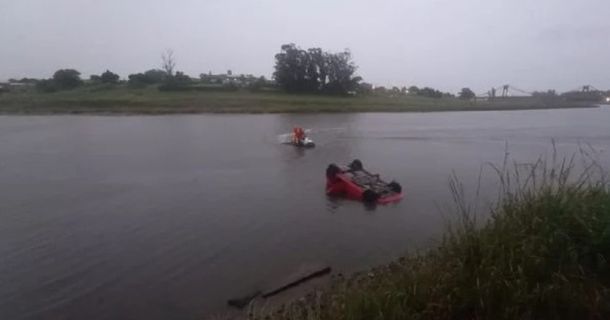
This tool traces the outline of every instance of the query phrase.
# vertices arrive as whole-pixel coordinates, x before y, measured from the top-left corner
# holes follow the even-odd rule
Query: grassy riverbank
[[[417,112],[436,111],[505,110],[586,107],[586,104],[558,100],[551,102],[532,97],[497,99],[493,102],[485,101],[466,101],[455,98],[397,97],[379,96],[345,97],[314,95],[301,95],[272,92],[224,91],[198,91],[164,92],[152,87],[138,89],[125,86],[110,87],[106,86],[86,86],[77,89],[52,93],[43,93],[32,90],[23,92],[11,92],[0,94],[0,114],[169,114],[192,113],[302,113],[325,112]]]
[[[602,170],[590,161],[582,175],[573,175],[573,162],[568,161],[552,166],[542,162],[510,172],[505,168],[497,171],[504,191],[499,203],[486,223],[477,222],[471,210],[464,204],[461,187],[454,179],[451,184],[459,209],[459,222],[449,227],[439,246],[427,252],[406,257],[388,265],[344,279],[337,280],[325,291],[316,293],[270,312],[255,306],[249,317],[260,319],[343,319],[610,319],[610,190],[603,178]]]

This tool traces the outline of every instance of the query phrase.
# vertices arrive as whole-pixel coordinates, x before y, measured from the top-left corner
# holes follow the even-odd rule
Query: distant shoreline
[[[430,112],[528,110],[576,108],[598,108],[598,103],[574,102],[564,101],[560,99],[549,101],[531,97],[498,98],[494,101],[471,101],[449,98],[367,96],[349,97],[291,94],[272,92],[249,92],[245,91],[225,92],[161,92],[153,88],[135,89],[124,87],[107,89],[89,90],[80,89],[51,93],[42,93],[30,91],[0,94],[0,115],[58,115],[75,114],[108,115],[158,115],[181,114],[249,114],[282,113],[363,113],[386,112]]]
[[[313,111],[249,110],[234,109],[226,110],[191,109],[163,110],[152,109],[148,110],[127,110],[121,107],[111,107],[107,110],[86,110],[82,108],[78,108],[57,110],[34,110],[20,111],[4,110],[0,106],[0,116],[31,116],[76,115],[117,116],[132,116],[145,115],[152,116],[175,115],[210,115],[214,114],[219,115],[240,115],[289,114],[329,114],[352,113],[424,113],[457,112],[496,111],[516,111],[539,110],[576,109],[585,109],[600,108],[596,105],[585,105],[583,106],[567,106],[545,107],[528,106],[520,107],[489,107],[453,109],[455,108],[435,108],[432,110],[424,107],[418,108],[400,109],[377,107],[366,110],[353,110],[345,109],[334,111],[330,110],[318,111],[320,110]]]

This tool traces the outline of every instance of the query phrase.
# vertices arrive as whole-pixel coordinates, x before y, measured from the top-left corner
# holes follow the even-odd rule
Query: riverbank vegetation
[[[466,203],[462,186],[453,178],[450,184],[458,206],[458,220],[449,226],[439,246],[427,252],[407,256],[387,265],[345,279],[339,278],[327,290],[313,293],[304,298],[279,308],[268,309],[254,305],[248,316],[254,319],[610,319],[610,190],[603,171],[591,158],[585,156],[582,164],[571,159],[560,161],[540,161],[530,165],[504,163],[504,167],[496,169],[502,191],[499,201],[486,221],[478,221],[472,209]],[[577,174],[575,170],[577,165],[585,169]]]
[[[109,70],[83,79],[80,72],[74,69],[59,69],[48,79],[13,79],[4,84],[0,84],[0,114],[52,114],[56,113],[135,114],[214,113],[330,112],[385,112],[483,110],[500,110],[579,107],[591,106],[603,99],[607,94],[597,90],[558,95],[552,90],[527,96],[509,96],[503,91],[502,96],[496,96],[494,88],[486,97],[478,97],[470,88],[463,88],[457,95],[428,87],[406,86],[388,88],[369,84],[356,74],[357,68],[349,50],[337,53],[326,52],[319,48],[302,49],[293,44],[285,44],[275,56],[275,71],[271,80],[253,75],[235,75],[230,69],[224,74],[201,73],[199,78],[193,78],[176,69],[176,60],[171,49],[162,54],[160,68],[128,75],[127,80],[121,80],[119,75]]]
[[[134,87],[123,84],[100,84],[84,86],[75,89],[46,93],[31,91],[13,92],[0,95],[0,114],[170,114],[193,113],[287,113],[346,112],[410,112],[506,110],[588,107],[589,103],[557,100],[552,102],[537,98],[527,97],[478,101],[467,100],[451,97],[437,99],[420,96],[411,96],[369,95],[352,97],[348,96],[335,96],[308,94],[291,94],[275,91],[255,91],[233,88],[213,88],[205,86],[198,90],[180,91],[160,91],[153,85]]]

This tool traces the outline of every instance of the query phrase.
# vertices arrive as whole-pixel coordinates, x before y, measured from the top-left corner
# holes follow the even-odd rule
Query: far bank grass
[[[368,96],[348,97],[290,94],[274,92],[260,92],[254,93],[246,91],[224,92],[217,91],[201,92],[194,91],[178,92],[162,92],[153,87],[137,89],[124,86],[111,87],[97,86],[87,86],[73,90],[50,93],[41,93],[33,90],[25,92],[13,92],[0,94],[0,114],[170,114],[193,113],[313,113],[336,112],[419,112],[497,110],[507,110],[584,107],[589,105],[578,103],[569,103],[558,100],[551,103],[534,98],[518,98],[498,99],[494,102],[482,101],[472,102],[454,98],[392,97]]]
[[[458,204],[459,220],[449,227],[439,246],[427,252],[404,257],[393,263],[348,278],[335,281],[332,287],[277,309],[266,310],[255,306],[249,314],[250,319],[352,319],[356,320],[393,319],[610,319],[610,190],[604,179],[603,171],[592,162],[587,162],[583,173],[572,172],[575,162],[568,160],[551,164],[544,161],[528,166],[515,165],[515,169],[499,168],[498,172],[503,192],[499,204],[494,208],[490,219],[482,227],[463,200],[462,186],[452,179],[451,186]]]

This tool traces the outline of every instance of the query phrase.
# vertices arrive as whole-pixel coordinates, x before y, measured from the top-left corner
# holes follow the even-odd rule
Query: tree
[[[351,59],[351,54],[348,50],[338,53],[328,53],[323,51],[319,48],[311,48],[307,50],[302,50],[294,44],[286,44],[281,46],[281,52],[275,55],[276,64],[275,65],[274,79],[283,90],[290,92],[302,92],[321,93],[344,94],[357,91],[359,82],[363,79],[354,75],[357,68]]]
[[[119,77],[119,75],[112,72],[108,70],[105,71],[105,72],[101,74],[100,79],[101,82],[104,83],[109,83],[114,84],[118,83]]]
[[[275,55],[276,62],[275,67],[274,78],[281,88],[289,92],[293,92],[306,91],[305,81],[306,71],[305,58],[306,52],[295,46],[295,44],[286,44],[281,46],[281,52]]]
[[[410,95],[419,95],[419,88],[416,86],[410,86],[407,91],[408,91],[409,96]]]
[[[144,72],[144,76],[147,82],[151,84],[160,83],[164,82],[167,79],[168,75],[166,71],[157,69],[151,69]]]
[[[328,54],[324,52],[319,48],[310,48],[307,52],[308,59],[307,60],[308,63],[307,68],[308,84],[307,86],[309,91],[317,92],[322,90],[327,85],[328,77]]]
[[[471,89],[467,88],[462,88],[459,94],[459,97],[460,99],[469,100],[473,99],[476,95],[475,94]]]
[[[162,68],[165,72],[167,76],[169,78],[173,77],[174,73],[173,74],[176,63],[175,60],[173,53],[173,50],[169,49],[168,49],[163,53],[162,54]]]
[[[264,76],[260,76],[260,77],[253,81],[248,84],[248,88],[252,91],[256,91],[260,90],[266,86],[267,85],[267,81]]]
[[[166,77],[162,84],[158,88],[159,90],[164,91],[171,91],[188,90],[189,86],[192,82],[192,79],[187,75],[180,71],[177,71],[173,77]]]
[[[369,83],[363,82],[361,82],[358,87],[356,91],[357,93],[365,95],[371,94],[373,91],[373,85]]]
[[[345,94],[356,90],[362,78],[358,76],[353,76],[357,68],[353,62],[351,57],[351,53],[347,50],[346,51],[334,54],[328,54],[328,82],[324,87],[324,92],[335,94]]]
[[[17,79],[12,78],[8,80],[9,83],[13,83],[30,84],[37,84],[40,80],[33,78],[29,78],[23,77],[25,78]]]
[[[398,87],[394,86],[390,89],[390,95],[393,96],[399,96],[401,91],[400,90]]]
[[[80,77],[80,73],[76,70],[72,69],[60,69],[54,73],[52,80],[56,87],[60,89],[70,89],[75,88],[81,85],[82,81]]]
[[[418,90],[418,95],[421,96],[433,98],[441,98],[443,95],[443,93],[438,90],[429,87],[425,87]]]
[[[142,85],[146,85],[145,77],[143,73],[138,73],[134,74],[129,74],[128,77],[128,84],[133,85],[139,86]]]

